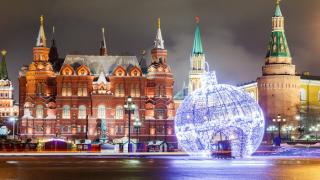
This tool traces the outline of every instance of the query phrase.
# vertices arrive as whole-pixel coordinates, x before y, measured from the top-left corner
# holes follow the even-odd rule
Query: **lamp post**
[[[287,140],[289,140],[289,134],[291,138],[291,131],[295,130],[294,129],[293,126],[289,125],[290,126],[286,126],[283,130],[287,132]]]
[[[313,126],[309,128],[309,131],[314,132],[315,132],[316,138],[316,142],[318,138],[317,136],[317,132],[319,131],[319,129],[318,127],[320,126]]]
[[[132,151],[131,142],[131,135],[130,131],[131,127],[131,113],[134,113],[135,109],[135,105],[132,101],[132,97],[130,96],[128,96],[126,103],[124,106],[125,110],[125,113],[128,114],[128,153]]]
[[[136,131],[137,143],[139,140],[138,134],[141,126],[141,121],[137,118],[135,118],[135,120],[133,124],[135,128]]]
[[[12,122],[13,130],[13,140],[15,140],[15,123],[17,118],[15,117],[11,117],[8,119]]]
[[[273,119],[273,120],[274,123],[278,123],[278,135],[281,140],[281,124],[282,122],[286,122],[286,119],[281,117],[280,115],[277,115],[277,117]]]
[[[267,131],[271,133],[272,139],[273,141],[274,137],[274,132],[278,131],[278,128],[274,125],[272,125],[268,127],[267,130]]]

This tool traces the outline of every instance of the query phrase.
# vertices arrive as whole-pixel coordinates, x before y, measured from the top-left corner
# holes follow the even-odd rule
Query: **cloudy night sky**
[[[175,91],[181,88],[183,81],[188,81],[189,59],[192,47],[195,27],[195,16],[200,16],[200,24],[206,59],[210,63],[210,70],[216,70],[219,82],[224,83],[238,84],[255,80],[261,73],[261,67],[264,62],[271,26],[271,18],[274,12],[274,0],[127,0],[12,0],[1,0],[0,13],[0,48],[8,51],[7,61],[10,79],[17,85],[18,71],[23,64],[28,65],[32,60],[32,49],[35,45],[37,35],[39,28],[39,17],[42,13],[45,17],[45,28],[47,39],[51,39],[52,25],[57,30],[55,35],[60,56],[63,57],[67,54],[98,54],[101,37],[101,28],[105,27],[106,31],[108,51],[113,55],[127,53],[139,55],[140,50],[145,49],[150,53],[156,33],[156,19],[160,16],[162,33],[168,53],[168,60],[175,77]],[[297,72],[308,71],[315,75],[320,75],[320,0],[282,0],[282,12],[286,19],[286,33],[294,64],[297,64]],[[16,95],[18,91],[16,87]]]

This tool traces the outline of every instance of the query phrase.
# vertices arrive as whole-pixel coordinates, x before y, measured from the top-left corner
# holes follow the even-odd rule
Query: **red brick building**
[[[51,48],[47,48],[47,42],[43,26],[43,17],[41,17],[40,29],[36,45],[33,49],[33,62],[27,67],[23,67],[20,72],[19,79],[20,133],[23,138],[43,139],[57,137],[68,139],[83,139],[87,137],[92,140],[101,137],[102,123],[106,126],[106,135],[110,141],[128,136],[128,117],[123,108],[128,96],[132,97],[136,107],[133,117],[139,118],[142,124],[138,134],[140,142],[163,141],[170,143],[176,143],[174,132],[174,121],[175,111],[173,99],[173,89],[174,79],[167,61],[167,51],[164,47],[160,26],[160,20],[158,20],[157,34],[151,54],[152,58],[151,63],[144,71],[136,56],[116,56],[108,54],[104,37],[104,31],[99,55],[67,55],[61,67],[59,65],[56,46],[53,38]],[[135,139],[137,134],[131,120],[131,138]]]

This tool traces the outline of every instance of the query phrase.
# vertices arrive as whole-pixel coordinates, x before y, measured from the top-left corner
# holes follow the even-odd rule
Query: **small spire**
[[[280,6],[281,0],[276,0],[276,4],[275,17],[282,17],[282,14]]]
[[[159,30],[161,26],[161,22],[159,17],[157,20],[157,27]]]
[[[164,49],[164,42],[162,38],[162,35],[160,27],[160,18],[158,18],[157,21],[157,31],[156,38],[154,42],[154,48],[159,49]]]
[[[199,23],[200,19],[197,15],[196,18],[196,28],[195,33],[193,46],[192,55],[195,55],[204,54],[203,49],[203,47],[201,37]]]
[[[40,17],[40,26],[39,33],[37,39],[36,46],[39,47],[46,47],[46,39],[44,29],[44,17],[42,14]]]
[[[105,30],[106,29],[102,28],[102,40],[103,44],[102,47],[105,48],[106,48],[106,44],[105,35]]]
[[[6,63],[6,57],[7,51],[3,49],[2,52],[1,50],[2,57],[3,55],[2,60],[0,64],[0,79],[8,79],[8,73]]]
[[[100,55],[103,56],[107,55],[106,41],[105,38],[105,29],[103,28],[101,29],[102,33],[102,37],[100,49]]]

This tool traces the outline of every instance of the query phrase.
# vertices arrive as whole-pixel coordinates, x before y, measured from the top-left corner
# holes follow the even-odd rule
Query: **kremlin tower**
[[[191,67],[189,74],[189,82],[188,93],[190,94],[195,90],[201,87],[201,77],[202,75],[205,71],[205,56],[202,43],[200,32],[199,21],[200,20],[199,17],[196,17],[196,28],[195,33],[193,46],[192,53],[190,59],[190,69]]]
[[[6,63],[6,58],[7,52],[6,50],[2,50],[1,52],[2,58],[0,65],[0,124],[2,123],[9,118],[18,116],[18,106],[14,105],[13,95],[13,91],[14,89],[11,82],[8,77],[8,73]],[[11,127],[10,125],[7,127]]]
[[[265,114],[266,122],[267,122],[266,127],[268,127],[277,116],[281,116],[285,120],[287,125],[296,125],[295,115],[297,113],[300,101],[299,97],[300,81],[300,77],[296,75],[295,65],[292,64],[292,59],[286,38],[285,34],[284,25],[284,18],[281,11],[280,6],[280,0],[277,0],[275,12],[274,16],[272,18],[272,31],[270,37],[267,54],[265,60],[265,64],[262,69],[262,76],[257,79],[258,95],[259,103],[263,110]]]

